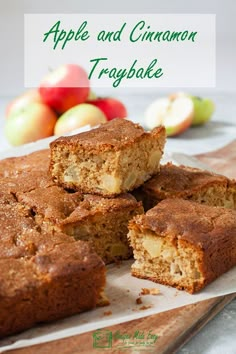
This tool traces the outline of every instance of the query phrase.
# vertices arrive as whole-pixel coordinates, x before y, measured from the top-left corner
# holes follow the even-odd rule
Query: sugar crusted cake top
[[[152,192],[156,193],[163,197],[173,193],[178,196],[183,196],[193,192],[193,191],[197,191],[206,186],[209,186],[213,184],[223,185],[227,186],[229,182],[236,187],[236,183],[234,181],[230,181],[227,177],[209,172],[209,171],[183,166],[176,166],[171,163],[167,163],[166,165],[161,166],[160,173],[155,176],[150,180],[144,184],[143,189]]]
[[[12,157],[4,159],[0,161],[0,177],[5,177],[16,176],[22,173],[23,172],[41,171],[45,171],[48,169],[50,160],[50,151],[51,150],[47,149],[46,150],[42,150],[31,153],[27,155],[16,157]]]
[[[130,228],[135,230],[150,231],[155,235],[163,237],[171,237],[173,240],[178,239],[184,240],[202,249],[206,249],[210,247],[214,247],[214,243],[220,243],[227,239],[229,243],[236,243],[236,211],[219,207],[212,207],[181,199],[165,199],[155,207],[151,209],[144,215],[136,216],[130,223]]]
[[[30,283],[30,288],[33,289],[39,287],[39,282],[43,284],[43,282],[48,283],[52,277],[59,277],[70,276],[77,274],[79,278],[83,279],[96,269],[100,269],[101,272],[104,272],[104,264],[100,257],[95,253],[87,242],[79,241],[72,241],[74,242],[59,243],[48,249],[46,251],[42,250],[38,252],[33,256],[29,258],[17,258],[0,259],[0,265],[1,269],[0,278],[0,302],[12,297],[20,297],[22,293],[25,293]],[[51,235],[45,235],[49,237]]]
[[[70,215],[83,199],[82,194],[78,192],[74,193],[70,193],[66,191],[62,188],[57,186],[51,186],[47,188],[37,188],[27,193],[18,193],[18,201],[24,205],[32,209],[37,214],[43,215],[44,218],[52,221],[56,222],[65,218]]]
[[[129,145],[143,137],[147,137],[151,136],[151,133],[146,132],[140,125],[124,119],[117,118],[102,125],[101,126],[90,131],[67,137],[60,137],[50,144],[51,149],[54,145],[60,144],[74,146],[78,146],[89,148],[98,149],[102,150],[106,148],[113,148],[115,151],[125,146]],[[164,127],[159,127],[154,130],[153,134],[158,134],[165,131]]]
[[[104,198],[100,196],[92,195],[84,195],[84,199],[81,203],[71,214],[68,218],[61,222],[61,225],[81,221],[89,216],[109,212],[121,210],[127,210],[132,209],[135,207],[139,207],[141,211],[142,206],[141,202],[137,202],[135,198],[130,194],[122,194],[115,198]]]

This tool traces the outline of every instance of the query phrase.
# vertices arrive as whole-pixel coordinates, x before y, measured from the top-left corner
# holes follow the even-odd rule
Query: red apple
[[[108,121],[113,119],[116,118],[123,118],[127,117],[127,112],[126,108],[122,102],[116,99],[107,97],[109,98],[98,98],[94,100],[90,100],[88,103],[92,104],[99,108],[103,111],[106,116]]]
[[[42,104],[42,100],[38,90],[31,90],[27,91],[17,97],[12,101],[9,103],[6,109],[6,118],[7,118],[11,115],[16,113],[28,106],[29,104],[38,102],[39,103],[41,102]]]
[[[42,98],[43,102],[59,113],[63,113],[74,106],[79,104],[85,102],[89,94],[89,80],[87,74],[83,68],[75,64],[66,64],[68,65],[63,65],[54,71],[48,74],[42,81],[40,85],[39,91]]]
[[[107,122],[106,117],[102,111],[98,108],[90,104],[84,103],[85,104],[80,104],[72,108],[63,114],[58,120],[55,126],[54,131],[55,135],[62,135],[73,130],[81,127],[86,125],[95,126]]]
[[[54,127],[57,121],[57,117],[55,113],[49,107],[42,103],[31,103],[24,109],[11,115],[6,121],[5,134],[10,144],[16,146],[35,141],[39,139],[45,138],[53,135]]]

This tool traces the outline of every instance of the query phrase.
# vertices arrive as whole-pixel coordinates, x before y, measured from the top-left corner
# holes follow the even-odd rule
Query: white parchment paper
[[[150,281],[135,278],[130,275],[130,267],[133,261],[125,261],[120,266],[112,265],[108,267],[106,293],[110,301],[110,305],[77,315],[49,324],[35,327],[18,335],[9,337],[0,341],[0,352],[33,345],[75,335],[120,323],[155,314],[204,300],[236,292],[236,267],[227,272],[205,288],[199,293],[191,295],[183,291],[177,291],[176,289],[154,283]],[[0,158],[4,158],[10,156],[18,156],[42,149],[47,148],[50,141],[54,140],[54,138],[50,138],[0,153]],[[157,288],[161,291],[159,295],[150,295],[142,296],[142,304],[137,306],[136,301],[142,288]],[[165,154],[163,161],[172,160],[175,164],[182,163],[188,164],[188,156],[173,154]],[[195,159],[191,158],[188,165],[199,167],[203,167]],[[106,311],[110,315],[104,314]],[[86,127],[83,131],[90,128]],[[142,309],[143,305],[146,308]]]

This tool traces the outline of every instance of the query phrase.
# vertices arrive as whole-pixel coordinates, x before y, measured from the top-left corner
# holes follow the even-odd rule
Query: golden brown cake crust
[[[82,221],[88,217],[98,214],[103,214],[112,213],[120,210],[125,211],[125,209],[138,209],[142,210],[142,202],[137,202],[135,198],[131,194],[126,193],[119,196],[115,198],[104,198],[100,196],[92,195],[84,195],[84,199],[76,209],[72,212],[70,216],[60,223],[61,226],[65,224]]]
[[[108,264],[120,260],[129,259],[132,255],[132,250],[127,240],[128,226],[128,221],[130,220],[136,215],[143,213],[143,208],[141,203],[136,201],[132,195],[128,194],[124,194],[114,198],[105,198],[94,195],[84,195],[84,199],[74,211],[65,219],[58,223],[58,228],[64,232],[72,236],[76,239],[89,240],[96,251],[101,257],[106,264]]]
[[[51,321],[90,309],[95,307],[101,291],[105,285],[105,268],[103,263],[99,257],[93,252],[86,242],[72,242],[55,244],[53,248],[39,251],[33,257],[29,258],[11,259],[0,259],[1,272],[0,277],[0,337],[8,335],[29,328],[38,323]]]
[[[70,215],[80,203],[83,199],[83,195],[78,192],[74,193],[69,193],[62,188],[54,185],[47,188],[37,188],[27,193],[17,193],[17,200],[23,205],[31,210],[38,215],[42,215],[45,221],[49,220],[50,221],[56,223],[64,219]]]
[[[143,233],[152,233],[153,237],[157,236],[167,240],[174,245],[178,244],[185,248],[192,249],[192,256],[194,253],[199,260],[200,264],[201,279],[190,285],[184,287],[186,290],[192,293],[199,290],[207,284],[231,268],[236,265],[236,211],[228,209],[203,205],[181,199],[165,199],[152,209],[151,209],[144,215],[137,216],[130,222],[129,229]],[[156,281],[161,282],[167,286],[170,282],[140,273],[138,269],[134,269],[133,275],[140,277],[147,278]],[[171,284],[172,285],[182,289],[183,287],[179,282]]]
[[[33,190],[37,188],[46,188],[50,186],[55,185],[54,184],[51,178],[47,172],[48,171],[30,171],[26,172],[23,172],[16,176],[6,177],[1,178],[0,181],[0,189],[5,189],[6,193],[11,194],[15,194],[19,192],[28,192]]]
[[[210,234],[213,238],[214,242],[224,242],[224,239],[229,239],[232,245],[236,246],[236,211],[218,207],[212,207],[180,199],[165,199],[155,207],[151,209],[144,215],[137,216],[131,223],[134,227],[138,227],[142,230],[150,230],[162,237],[170,234],[174,239],[178,238],[188,242],[196,246],[200,249],[205,250],[212,246],[212,240],[209,236]]]
[[[164,199],[171,198],[180,198],[194,201],[213,206],[221,206],[229,208],[236,209],[236,180],[231,180],[224,176],[209,172],[209,171],[183,166],[177,166],[170,163],[160,166],[160,172],[154,176],[142,186],[134,192],[134,194],[138,200],[142,200],[144,205],[145,211],[153,207],[159,202]]]
[[[11,257],[18,258],[32,253],[29,249],[26,249],[17,243],[17,239],[28,230],[33,231],[35,227],[35,223],[31,217],[27,217],[23,215],[21,217],[19,214],[19,210],[16,203],[15,204],[11,204],[5,205],[0,204],[0,223],[1,227],[0,246],[0,259],[5,258],[13,258]]]
[[[77,241],[65,234],[56,232],[40,232],[28,225],[24,224],[24,228],[21,227],[10,231],[4,235],[5,239],[1,239],[0,256],[0,338],[30,328],[38,323],[51,321],[94,308],[103,292],[105,284],[105,267],[103,262],[87,242]]]
[[[56,140],[50,144],[51,150],[50,172],[55,183],[65,188],[77,190],[83,193],[88,193],[111,197],[130,191],[138,187],[159,171],[159,163],[162,155],[165,142],[165,127],[159,127],[149,132],[145,132],[142,127],[130,121],[121,119],[115,119],[93,130],[70,137],[63,137]]]
[[[82,195],[78,192],[70,193],[57,186],[53,186],[46,188],[39,188],[27,193],[16,193],[17,199],[21,208],[18,212],[28,216],[33,216],[35,221],[41,230],[48,231],[59,230],[71,236],[71,238],[80,239],[90,241],[96,251],[102,258],[106,264],[122,259],[127,259],[131,257],[132,251],[128,244],[127,235],[128,230],[127,228],[128,222],[133,216],[143,212],[142,204],[129,194],[124,194],[114,198],[105,198],[94,195]]]
[[[44,172],[48,169],[49,165],[50,150],[48,149],[44,149],[46,150],[40,150],[24,156],[7,158],[3,160],[0,161],[0,177],[5,177],[16,176],[23,172],[30,171],[44,171]]]
[[[81,133],[77,135],[66,137],[61,137],[57,139],[50,144],[50,148],[53,149],[57,144],[64,145],[69,145],[72,150],[74,146],[77,150],[78,145],[81,145],[89,151],[91,150],[96,151],[104,151],[110,149],[117,151],[121,149],[131,145],[135,142],[145,137],[149,138],[150,134],[146,132],[139,124],[135,124],[125,119],[121,119],[117,118],[99,127],[87,132]],[[152,133],[158,135],[165,130],[164,127],[158,127]]]
[[[88,242],[77,241],[68,235],[49,228],[43,228],[36,221],[37,217],[36,213],[42,212],[48,218],[52,218],[55,222],[70,214],[81,200],[82,196],[78,193],[69,193],[54,185],[47,173],[49,158],[47,150],[20,157],[0,161],[0,208],[0,223],[1,227],[0,246],[0,337],[16,333],[31,327],[38,323],[51,321],[94,308],[99,301],[105,285],[105,266],[102,260],[95,252]],[[18,200],[22,198],[22,203]]]
[[[226,185],[229,183],[229,179],[226,177],[221,175],[215,174],[205,170],[202,170],[181,165],[182,166],[177,166],[171,163],[161,166],[160,173],[156,175],[146,182],[142,188],[151,192],[157,194],[160,199],[171,197],[174,193],[175,197],[180,198],[185,197],[196,191],[205,187],[209,187],[213,184]]]
[[[48,151],[44,151],[17,158],[8,159],[0,162],[0,170],[4,171],[0,180],[0,222],[1,226],[0,247],[0,267],[2,272],[0,276],[0,337],[18,332],[31,327],[39,322],[51,321],[94,308],[100,301],[105,286],[105,266],[102,259],[109,263],[119,259],[129,259],[132,253],[127,240],[128,222],[133,216],[143,211],[141,203],[137,202],[132,195],[124,194],[115,199],[106,199],[98,196],[84,195],[78,192],[68,191],[54,184],[47,172],[47,168],[49,160]],[[69,229],[77,228],[79,235],[62,233],[63,221]],[[98,247],[100,247],[103,258],[99,257]],[[97,241],[96,247],[92,239]]]

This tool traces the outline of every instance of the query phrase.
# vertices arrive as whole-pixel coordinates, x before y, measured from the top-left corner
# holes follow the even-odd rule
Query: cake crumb
[[[105,292],[101,293],[96,305],[98,307],[102,307],[110,305],[110,302],[106,294],[104,293]]]
[[[145,306],[140,307],[140,310],[146,310],[152,307],[152,305],[146,305],[148,306],[143,305]]]
[[[157,288],[142,288],[140,294],[138,295],[156,295],[160,294],[160,290]]]
[[[112,315],[112,311],[106,311],[102,314],[104,314],[104,316],[108,316]]]
[[[141,297],[138,297],[136,300],[136,304],[140,305],[141,303],[142,305],[142,301]]]

